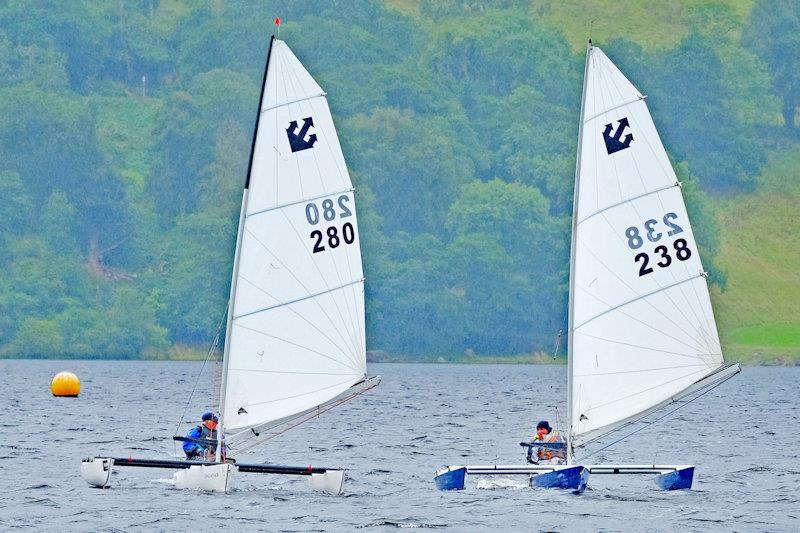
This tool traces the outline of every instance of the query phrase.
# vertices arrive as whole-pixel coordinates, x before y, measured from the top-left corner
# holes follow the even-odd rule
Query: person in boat
[[[548,421],[542,420],[536,425],[536,433],[531,442],[534,445],[528,447],[528,452],[527,459],[529,463],[540,464],[563,464],[565,461],[566,444],[564,439],[557,431],[553,430]],[[557,448],[541,446],[539,447],[535,446],[536,442],[551,444],[563,444],[563,447]]]
[[[183,447],[187,460],[213,460],[216,452],[216,440],[217,436],[216,429],[218,421],[218,417],[211,412],[206,412],[201,416],[202,423],[189,431],[186,438],[198,440],[187,441],[183,443]]]

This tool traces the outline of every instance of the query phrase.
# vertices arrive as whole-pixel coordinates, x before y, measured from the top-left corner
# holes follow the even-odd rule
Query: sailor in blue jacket
[[[202,424],[193,428],[188,432],[187,437],[195,440],[184,442],[183,449],[188,460],[213,460],[216,450],[216,439],[217,437],[216,428],[218,421],[218,417],[211,412],[207,412],[202,415]]]

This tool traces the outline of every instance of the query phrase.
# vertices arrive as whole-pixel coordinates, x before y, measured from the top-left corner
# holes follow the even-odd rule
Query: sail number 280
[[[342,219],[352,217],[352,212],[348,204],[351,198],[347,195],[342,195],[337,198],[335,206],[333,198],[324,199],[319,206],[314,202],[308,203],[305,208],[305,212],[308,223],[312,226],[316,226],[323,220],[331,223],[337,218]],[[311,230],[310,237],[314,243],[313,253],[321,252],[328,248],[336,248],[341,244],[352,244],[355,240],[355,229],[351,222],[346,222],[340,227],[334,224],[324,228],[324,232],[319,229]]]
[[[665,234],[670,237],[683,232],[683,228],[674,222],[679,216],[671,212],[664,215],[662,219],[663,223],[669,230],[661,230],[658,226],[658,220],[650,219],[644,222],[645,236],[649,242],[658,242]],[[625,230],[628,247],[635,251],[643,246],[644,240],[637,226],[631,226]],[[680,261],[688,260],[692,253],[685,238],[678,238],[672,244],[675,256]],[[667,268],[673,263],[669,248],[663,244],[655,247],[654,251],[658,260],[655,264],[662,268]],[[639,277],[652,273],[654,269],[649,266],[650,256],[644,252],[636,253],[634,262],[639,265]]]

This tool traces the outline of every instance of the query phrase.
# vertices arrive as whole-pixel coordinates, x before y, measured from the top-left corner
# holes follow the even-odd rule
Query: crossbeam
[[[305,466],[297,466],[270,464],[250,464],[232,463],[237,466],[240,472],[264,473],[271,474],[298,475],[310,476],[312,474],[322,474],[332,470],[340,470],[323,467],[316,467],[311,465]],[[180,469],[187,469],[193,466],[208,466],[222,463],[211,462],[147,459],[119,458],[113,458],[113,465],[116,467],[132,467],[155,468]]]
[[[568,465],[469,465],[465,466],[467,474],[474,475],[529,475],[550,472],[566,467]],[[663,474],[691,467],[691,465],[581,465],[589,470],[591,474]],[[453,469],[460,467],[449,467]]]

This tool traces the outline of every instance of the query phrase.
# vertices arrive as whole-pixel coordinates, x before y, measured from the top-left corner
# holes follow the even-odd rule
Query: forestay
[[[576,186],[573,271],[571,290],[571,421],[572,445],[580,445],[677,396],[722,367],[723,359],[703,268],[678,182],[641,94],[600,49],[590,46],[588,51],[582,115],[582,130]]]
[[[256,428],[305,412],[340,395],[366,376],[363,277],[354,193],[324,92],[283,41],[275,39],[271,46],[249,180],[243,203],[245,207],[241,224],[238,261],[233,286],[222,411],[224,427],[229,436],[242,428]]]

